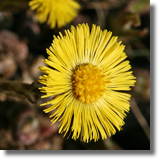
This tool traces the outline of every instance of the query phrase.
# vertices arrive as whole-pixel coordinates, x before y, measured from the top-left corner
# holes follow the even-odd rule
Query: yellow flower
[[[47,93],[42,98],[53,96],[53,100],[41,105],[51,104],[52,106],[44,110],[45,114],[54,110],[56,111],[49,117],[53,117],[52,124],[60,120],[59,133],[65,132],[64,137],[69,130],[72,132],[72,138],[76,140],[80,137],[82,141],[87,142],[93,139],[96,141],[100,138],[105,139],[116,133],[116,129],[121,130],[124,123],[123,119],[126,117],[126,112],[128,112],[130,108],[129,101],[131,96],[130,94],[119,92],[130,90],[130,86],[134,86],[136,79],[132,74],[132,71],[128,71],[131,67],[128,60],[125,60],[127,56],[124,51],[125,46],[120,43],[122,42],[117,42],[117,37],[112,37],[112,32],[106,30],[102,31],[99,26],[93,25],[91,33],[88,24],[79,25],[75,28],[71,26],[71,31],[67,30],[65,32],[65,37],[60,33],[60,37],[54,37],[53,42],[47,51],[49,57],[43,61],[52,68],[44,66],[38,68],[47,75],[40,76],[39,82],[47,86],[40,87],[41,92]]]
[[[36,16],[40,22],[41,23],[43,23],[47,21],[47,24],[50,25],[51,28],[55,28],[57,22],[58,29],[59,28],[60,28],[73,20],[77,15],[77,10],[80,9],[80,5],[74,0],[33,0],[29,2],[29,6],[31,6],[31,10],[35,10],[36,8]]]

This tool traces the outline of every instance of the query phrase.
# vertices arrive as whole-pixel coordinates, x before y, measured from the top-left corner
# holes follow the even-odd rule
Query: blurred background
[[[72,22],[61,28],[57,28],[51,29],[46,23],[40,24],[35,16],[35,12],[30,10],[28,4],[29,0],[0,0],[0,149],[7,150],[94,150],[150,150],[150,0],[81,0],[77,1],[81,6],[77,17]],[[133,72],[137,79],[136,86],[129,92],[132,94],[131,105],[131,109],[125,120],[125,124],[122,131],[118,132],[113,136],[106,140],[100,140],[97,142],[84,143],[79,141],[63,138],[63,135],[58,134],[58,122],[51,126],[48,114],[43,113],[43,109],[49,106],[40,107],[40,104],[47,101],[47,99],[41,99],[41,94],[38,89],[41,85],[36,81],[42,73],[36,68],[45,65],[41,60],[47,57],[46,50],[50,45],[53,39],[53,35],[57,36],[60,31],[63,35],[65,29],[70,29],[71,25],[75,26],[80,23],[88,23],[90,27],[94,24],[101,26],[102,30],[106,29],[112,31],[114,35],[119,37],[118,40],[122,40],[126,46],[125,51],[131,63]]]

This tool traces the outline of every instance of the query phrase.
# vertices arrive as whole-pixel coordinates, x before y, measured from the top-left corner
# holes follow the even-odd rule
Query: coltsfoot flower
[[[40,22],[41,23],[47,22],[48,26],[49,24],[51,28],[55,28],[57,22],[57,24],[58,28],[62,28],[61,27],[66,25],[66,24],[71,22],[78,14],[77,12],[80,7],[79,3],[78,3],[74,0],[31,0],[29,3],[30,8],[31,6],[31,10],[36,10],[36,16],[37,18]]]
[[[124,119],[126,116],[126,112],[129,112],[130,106],[129,102],[131,95],[121,92],[130,90],[130,86],[134,86],[136,79],[132,74],[130,62],[125,58],[127,57],[124,51],[125,46],[120,43],[122,42],[117,42],[118,37],[112,36],[112,32],[106,30],[102,31],[99,26],[93,25],[90,34],[90,30],[88,24],[79,24],[76,28],[72,26],[70,31],[65,29],[65,37],[60,32],[58,37],[54,36],[53,42],[47,51],[49,57],[43,61],[52,68],[44,66],[38,68],[43,72],[47,74],[40,76],[39,82],[47,86],[40,87],[41,92],[47,93],[42,98],[53,96],[53,100],[41,105],[51,104],[52,106],[44,110],[45,114],[54,110],[56,111],[50,116],[53,125],[56,121],[60,121],[59,129],[59,133],[64,132],[64,137],[69,130],[74,140],[81,138],[82,141],[87,142],[92,140],[96,141],[100,138],[105,139],[112,136],[116,133],[116,128],[120,131],[124,123]]]

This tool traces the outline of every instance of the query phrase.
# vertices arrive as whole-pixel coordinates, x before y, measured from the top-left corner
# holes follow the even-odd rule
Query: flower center
[[[77,98],[83,102],[89,104],[93,102],[95,102],[100,98],[101,98],[106,90],[106,86],[107,80],[106,82],[106,77],[100,69],[95,65],[95,66],[91,64],[85,64],[87,65],[79,66],[78,68],[73,76],[73,85],[74,91],[76,95]]]

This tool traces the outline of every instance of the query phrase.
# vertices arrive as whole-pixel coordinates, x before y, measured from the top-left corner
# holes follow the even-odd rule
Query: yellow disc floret
[[[77,98],[83,102],[89,104],[93,102],[95,102],[100,98],[101,98],[106,90],[106,77],[103,72],[103,71],[98,68],[98,67],[91,64],[87,64],[85,65],[79,66],[77,70],[76,70],[74,75],[73,76],[73,88]]]

